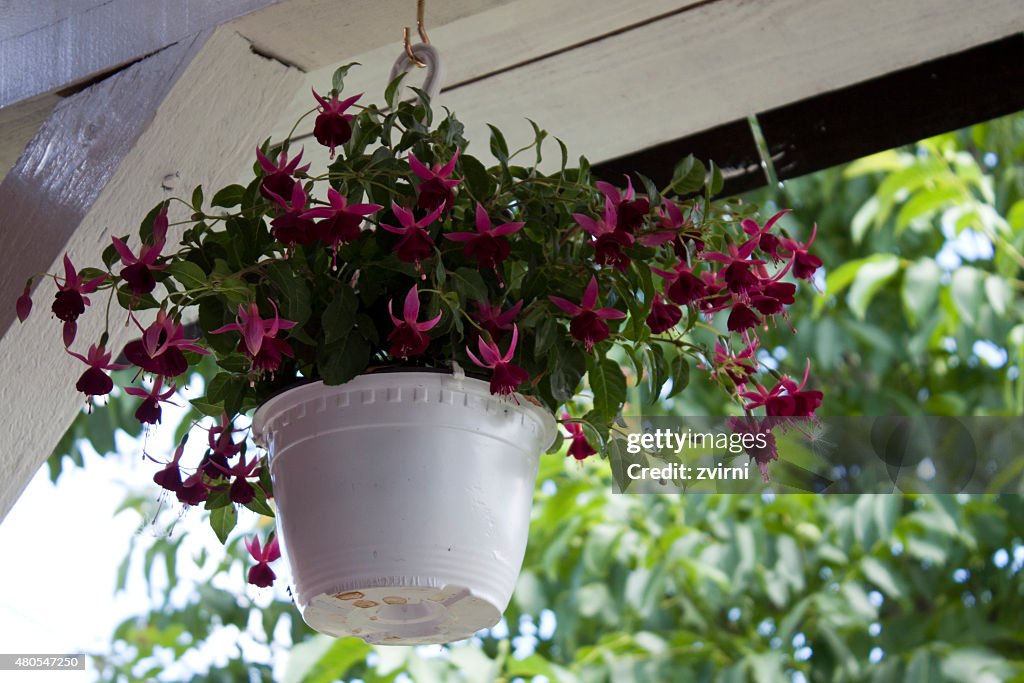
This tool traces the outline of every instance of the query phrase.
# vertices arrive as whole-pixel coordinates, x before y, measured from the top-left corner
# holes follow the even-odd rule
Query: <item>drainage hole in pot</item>
[[[347,592],[342,592],[336,593],[332,596],[340,600],[353,600],[360,599],[364,597],[364,593],[357,591],[351,591]]]
[[[375,601],[362,599],[364,600],[358,600],[353,603],[353,605],[359,608],[370,608],[375,607],[379,604]]]

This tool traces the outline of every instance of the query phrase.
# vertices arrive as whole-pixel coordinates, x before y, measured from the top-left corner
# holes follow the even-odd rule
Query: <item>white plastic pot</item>
[[[443,643],[465,638],[498,622],[511,597],[524,557],[539,456],[554,440],[557,425],[549,412],[526,401],[491,396],[487,382],[433,372],[368,373],[340,386],[326,386],[319,382],[300,386],[271,399],[257,410],[253,424],[255,440],[269,450],[280,543],[291,569],[294,599],[306,623],[316,630],[336,637],[355,636],[372,643],[397,644]]]

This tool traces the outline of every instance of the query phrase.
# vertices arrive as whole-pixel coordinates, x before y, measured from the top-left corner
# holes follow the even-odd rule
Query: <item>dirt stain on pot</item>
[[[342,592],[336,593],[332,596],[340,600],[354,600],[359,599],[364,597],[364,593],[357,591],[351,591],[347,592]]]
[[[375,601],[371,600],[358,600],[353,603],[356,607],[363,608],[370,608],[375,607],[379,604]]]
[[[406,604],[408,599],[398,596],[388,596],[383,598],[383,602],[387,604],[394,605]]]

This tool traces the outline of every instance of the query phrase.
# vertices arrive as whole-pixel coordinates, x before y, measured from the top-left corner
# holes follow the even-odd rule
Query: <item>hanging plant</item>
[[[786,316],[800,280],[810,281],[821,262],[800,242],[777,229],[780,212],[762,224],[736,213],[741,207],[710,201],[723,188],[720,170],[689,157],[678,164],[672,183],[661,189],[639,174],[615,184],[594,179],[585,157],[574,166],[562,141],[551,173],[539,170],[547,133],[534,125],[534,142],[511,152],[501,131],[491,127],[491,168],[470,153],[461,123],[450,113],[436,123],[428,104],[398,101],[399,78],[386,89],[386,109],[342,95],[346,67],[337,71],[331,92],[316,96],[314,139],[329,149],[333,160],[326,169],[311,169],[294,141],[265,142],[257,149],[252,182],[220,189],[208,197],[200,186],[185,200],[162,202],[143,220],[137,237],[116,237],[103,254],[103,268],[81,267],[66,256],[51,310],[62,323],[64,346],[87,366],[75,386],[91,401],[112,391],[111,370],[130,365],[136,371],[125,392],[140,399],[136,416],[142,423],[159,424],[163,407],[204,355],[214,359],[219,370],[191,406],[219,422],[208,430],[208,450],[200,463],[183,464],[181,447],[153,479],[187,506],[205,506],[222,541],[234,524],[233,505],[272,515],[268,500],[273,494],[266,458],[246,451],[234,421],[299,383],[340,386],[368,373],[392,368],[458,371],[487,383],[487,390],[507,406],[540,406],[548,416],[560,415],[571,458],[605,455],[631,381],[647,378],[655,396],[670,379],[673,393],[685,390],[693,365],[705,369],[702,380],[720,386],[748,416],[757,410],[776,420],[814,415],[823,395],[785,374],[763,372],[756,358],[759,330]],[[139,335],[122,349],[108,349],[108,333],[87,345],[77,338],[77,320],[103,296],[123,308]],[[263,587],[275,579],[269,564],[279,553],[277,537],[247,543],[255,563],[248,580]],[[689,334],[699,327],[717,331],[715,348],[703,348]],[[31,311],[30,284],[17,306],[21,320]],[[753,453],[763,472],[775,453],[766,449]]]

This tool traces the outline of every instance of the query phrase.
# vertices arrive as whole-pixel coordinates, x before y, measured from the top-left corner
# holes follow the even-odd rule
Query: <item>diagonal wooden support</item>
[[[198,183],[210,188],[235,181],[251,162],[255,145],[262,140],[303,83],[302,72],[253,53],[250,43],[230,28],[221,28],[192,36],[61,102],[0,186],[0,230],[5,246],[5,267],[0,275],[0,399],[5,407],[3,437],[0,441],[0,521],[50,452],[83,403],[72,386],[83,366],[63,351],[58,324],[49,311],[54,284],[52,280],[37,287],[34,312],[26,323],[18,324],[12,309],[27,277],[39,271],[56,272],[65,251],[79,264],[98,264],[112,234],[133,233],[150,207],[174,194],[164,188],[165,178],[173,177],[180,192]],[[99,297],[81,319],[76,349],[83,350],[102,333],[104,301]],[[111,322],[111,348],[118,348],[134,333],[119,320]]]

